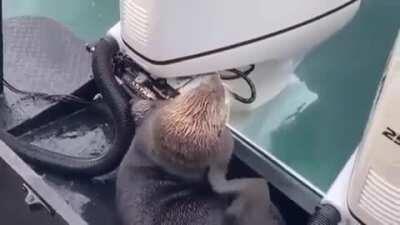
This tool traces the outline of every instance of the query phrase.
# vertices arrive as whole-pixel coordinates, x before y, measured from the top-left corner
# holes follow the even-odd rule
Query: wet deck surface
[[[35,145],[45,147],[52,150],[52,151],[67,155],[87,158],[94,157],[98,157],[104,154],[107,150],[111,143],[113,135],[113,130],[108,119],[97,111],[98,107],[90,106],[91,107],[84,108],[74,113],[33,130],[30,131],[21,136],[22,139]],[[97,103],[102,105],[106,107],[104,103]]]

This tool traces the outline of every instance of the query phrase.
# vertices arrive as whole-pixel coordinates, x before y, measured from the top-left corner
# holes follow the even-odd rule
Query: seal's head
[[[159,134],[154,138],[158,139],[158,153],[165,159],[173,163],[186,168],[203,168],[208,165],[211,158],[215,158],[215,154],[224,150],[223,141],[223,136],[228,115],[228,108],[225,97],[225,89],[217,73],[212,75],[204,75],[197,78],[181,90],[181,94],[166,104],[159,112],[155,133]]]

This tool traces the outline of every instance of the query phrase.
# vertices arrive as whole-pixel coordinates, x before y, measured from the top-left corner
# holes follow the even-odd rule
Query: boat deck
[[[301,82],[288,87],[272,101],[251,113],[233,115],[230,124],[236,132],[239,144],[237,154],[239,158],[268,179],[289,197],[308,211],[312,211],[314,206],[328,189],[336,176],[356,147],[361,137],[385,63],[400,25],[400,2],[396,0],[375,1],[371,0],[363,0],[360,11],[350,25],[314,51],[301,63],[296,72]],[[3,9],[6,18],[29,15],[50,17],[62,23],[84,42],[91,42],[103,35],[118,19],[118,1],[92,0],[88,1],[74,0],[65,1],[43,0],[5,0]],[[11,120],[0,118],[0,125],[8,127]],[[92,127],[88,130],[94,130],[99,128]],[[101,131],[99,135],[107,135]]]

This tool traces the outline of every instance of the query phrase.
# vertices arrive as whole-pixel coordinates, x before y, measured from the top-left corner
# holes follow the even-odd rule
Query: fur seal
[[[270,215],[268,210],[273,207],[269,200],[268,189],[263,179],[236,179],[228,182],[225,177],[227,169],[233,150],[233,138],[226,124],[229,114],[224,86],[217,75],[201,76],[183,88],[180,95],[170,100],[155,102],[144,100],[135,102],[132,107],[132,113],[138,126],[136,135],[128,152],[121,164],[117,177],[117,206],[123,225],[220,225],[235,224],[239,225],[278,224],[275,220],[265,221],[265,213]]]

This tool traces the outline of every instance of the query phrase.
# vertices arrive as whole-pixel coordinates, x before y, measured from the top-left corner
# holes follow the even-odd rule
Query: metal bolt
[[[27,203],[31,203],[30,204],[34,203],[35,199],[36,198],[32,195],[28,195],[27,198]]]

